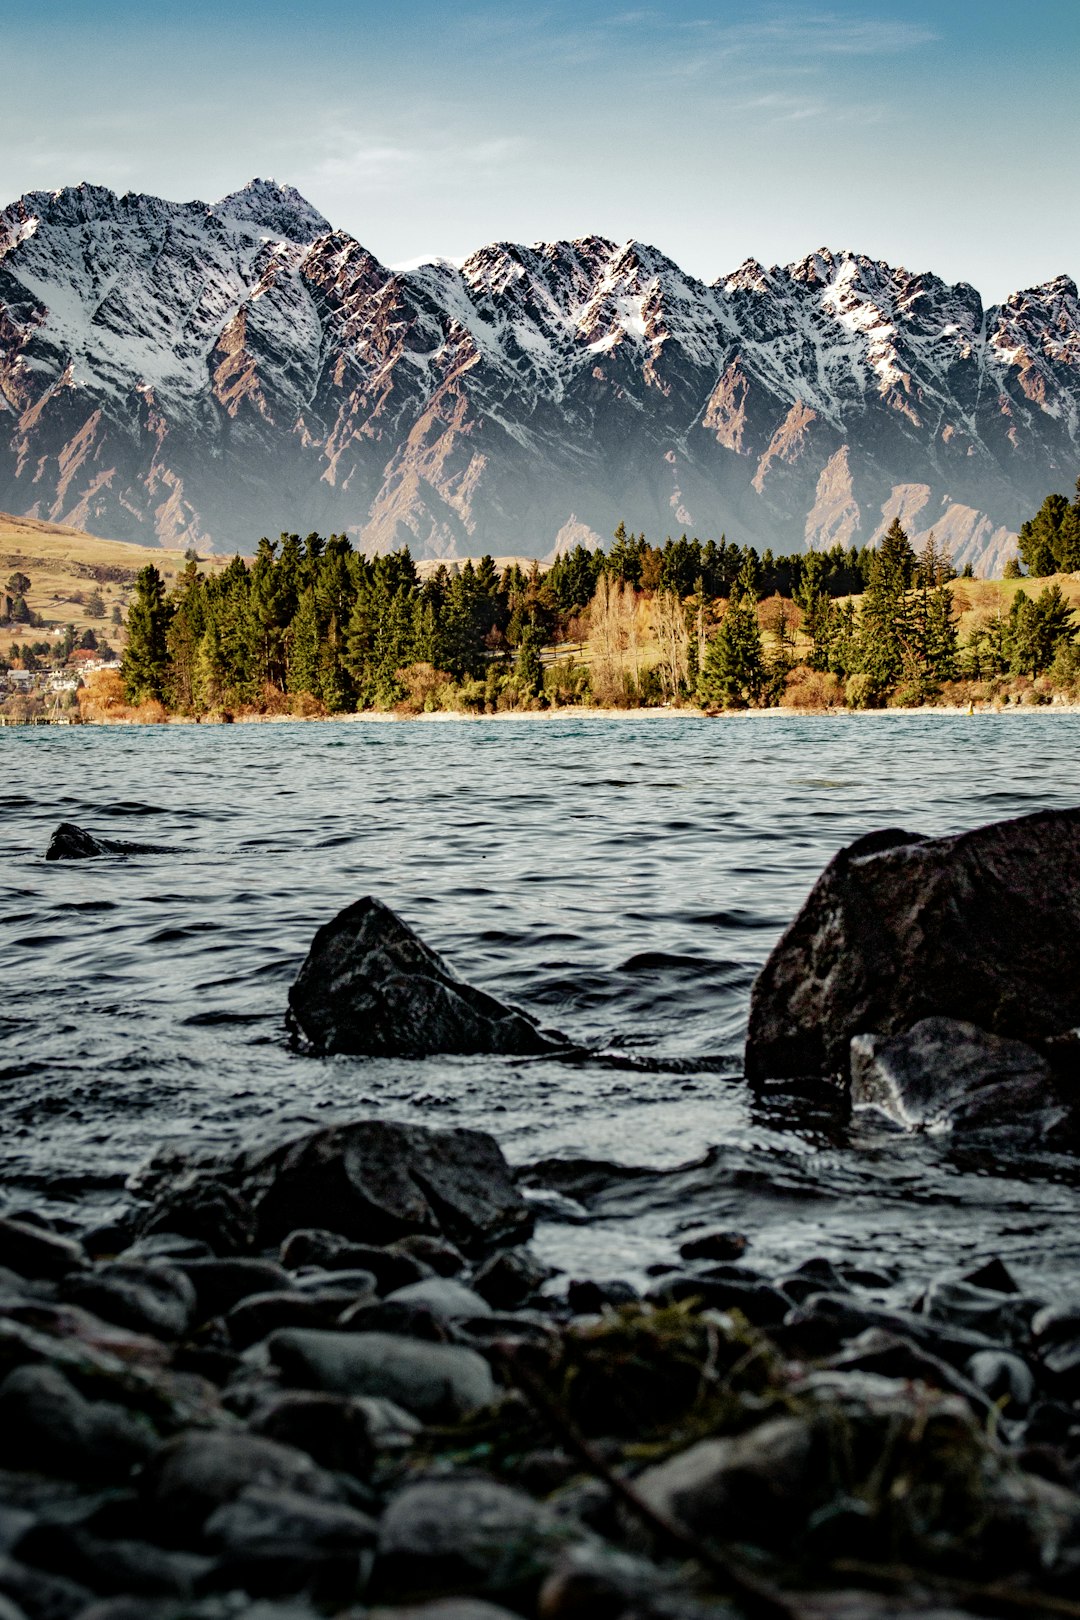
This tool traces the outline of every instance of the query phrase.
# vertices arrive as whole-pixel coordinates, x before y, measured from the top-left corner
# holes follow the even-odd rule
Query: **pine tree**
[[[705,703],[733,707],[756,701],[760,696],[766,682],[766,669],[751,572],[747,567],[741,575],[719,629],[707,648],[698,683],[699,698]]]
[[[121,671],[127,696],[130,702],[140,704],[149,700],[164,701],[169,674],[169,658],[167,635],[170,616],[161,575],[151,562],[138,572],[127,621],[128,639]]]

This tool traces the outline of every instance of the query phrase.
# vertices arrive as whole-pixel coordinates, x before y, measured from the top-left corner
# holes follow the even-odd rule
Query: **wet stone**
[[[785,1417],[771,1420],[738,1437],[704,1440],[641,1474],[635,1482],[637,1493],[652,1507],[670,1517],[698,1536],[715,1537],[719,1526],[724,1539],[747,1539],[759,1545],[778,1545],[800,1527],[828,1486],[818,1469],[812,1428],[800,1418]]]
[[[19,1559],[47,1571],[63,1571],[65,1576],[99,1593],[186,1596],[192,1594],[211,1568],[211,1560],[198,1555],[159,1548],[147,1542],[131,1539],[105,1539],[79,1527],[60,1524],[40,1525],[26,1535],[15,1551]]]
[[[447,1343],[452,1336],[449,1321],[445,1316],[437,1313],[428,1305],[400,1300],[385,1299],[355,1304],[343,1312],[338,1319],[338,1326],[351,1332],[393,1334],[426,1342]]]
[[[124,1478],[154,1447],[158,1438],[150,1420],[106,1399],[87,1400],[58,1369],[45,1365],[24,1365],[13,1370],[0,1384],[0,1429],[3,1433],[6,1463],[46,1470],[67,1478],[111,1479]]]
[[[10,1558],[0,1558],[0,1599],[5,1599],[26,1615],[28,1620],[75,1620],[93,1602],[93,1594],[89,1589],[56,1573],[47,1573]]]
[[[743,1233],[730,1230],[712,1230],[693,1234],[681,1244],[678,1251],[681,1258],[688,1260],[710,1260],[721,1261],[741,1259],[748,1246],[748,1239]]]
[[[1036,1388],[1034,1376],[1029,1366],[1020,1356],[1004,1351],[980,1351],[970,1358],[966,1367],[967,1377],[994,1403],[1002,1402],[1007,1417],[1026,1412],[1034,1397]]]
[[[366,1478],[370,1473],[377,1451],[369,1415],[362,1404],[349,1398],[320,1392],[287,1391],[259,1407],[248,1425],[252,1433],[303,1450],[321,1467],[331,1472],[342,1472]]]
[[[0,1266],[26,1277],[37,1279],[59,1279],[87,1265],[86,1256],[80,1244],[36,1224],[0,1217]]]
[[[544,1034],[532,1018],[463,982],[394,912],[377,900],[367,896],[344,910],[316,933],[307,957],[289,994],[288,1026],[321,1053],[341,1052],[377,1056],[422,1056],[441,1053],[533,1054],[555,1049],[563,1043]]]
[[[239,1257],[224,1258],[208,1257],[179,1262],[177,1266],[193,1285],[196,1296],[196,1315],[202,1321],[227,1313],[231,1308],[252,1295],[286,1291],[290,1285],[289,1275],[283,1266],[267,1259]]]
[[[450,1322],[461,1318],[482,1316],[490,1313],[491,1306],[479,1294],[452,1278],[433,1277],[401,1288],[388,1295],[385,1303],[422,1307],[443,1321]]]
[[[328,1328],[335,1325],[342,1313],[357,1304],[357,1294],[351,1291],[323,1291],[307,1294],[294,1290],[277,1293],[252,1295],[238,1303],[226,1316],[225,1322],[231,1344],[241,1350],[261,1341],[277,1330],[285,1328]]]
[[[289,1271],[296,1272],[305,1267],[314,1266],[329,1270],[366,1270],[372,1275],[378,1292],[383,1294],[433,1275],[433,1269],[417,1257],[373,1245],[356,1243],[323,1229],[301,1229],[291,1233],[280,1246],[281,1262]]]
[[[1025,1043],[991,1034],[972,1023],[957,1019],[932,1016],[889,1038],[873,1034],[857,1034],[850,1045],[850,1095],[854,1110],[876,1109],[906,1129],[948,1128],[959,1132],[992,1129],[1039,1139],[1051,1137],[1065,1124],[1069,1113],[1057,1092],[1049,1062]]]
[[[452,1480],[427,1481],[407,1487],[391,1500],[380,1525],[378,1556],[373,1583],[378,1596],[406,1600],[441,1594],[464,1593],[522,1598],[533,1592],[575,1533],[548,1508],[509,1486],[478,1478],[460,1478]]]
[[[194,1286],[182,1272],[169,1266],[116,1261],[100,1264],[91,1272],[81,1274],[64,1285],[64,1297],[116,1325],[168,1340],[176,1340],[184,1335],[195,1313],[197,1297]]]
[[[415,1233],[396,1240],[388,1246],[388,1252],[412,1258],[441,1276],[455,1276],[465,1268],[465,1260],[460,1250],[444,1237],[439,1237],[424,1233]]]
[[[332,1475],[317,1466],[306,1452],[259,1436],[236,1432],[190,1431],[167,1442],[148,1460],[141,1483],[145,1502],[159,1517],[160,1524],[170,1540],[198,1534],[208,1516],[221,1505],[236,1498],[246,1488],[257,1486],[289,1491],[331,1502],[340,1500],[340,1487]]]
[[[641,1297],[638,1291],[631,1283],[618,1279],[593,1280],[589,1279],[575,1279],[570,1281],[567,1290],[567,1302],[571,1311],[578,1315],[599,1314],[606,1307],[617,1308],[637,1303]]]
[[[286,1330],[274,1334],[269,1341],[270,1357],[285,1379],[298,1386],[347,1395],[384,1396],[427,1422],[451,1421],[495,1401],[496,1389],[488,1363],[474,1350],[460,1346],[424,1343],[381,1333],[357,1333]]]
[[[556,1273],[554,1269],[543,1262],[527,1248],[520,1247],[499,1252],[483,1263],[474,1274],[472,1284],[474,1290],[493,1308],[499,1310],[512,1310],[523,1305],[543,1287]]]
[[[210,1515],[204,1527],[204,1539],[223,1558],[217,1581],[224,1586],[241,1585],[254,1594],[274,1595],[283,1591],[309,1589],[322,1599],[347,1599],[363,1589],[379,1529],[375,1521],[351,1507],[253,1483]]]

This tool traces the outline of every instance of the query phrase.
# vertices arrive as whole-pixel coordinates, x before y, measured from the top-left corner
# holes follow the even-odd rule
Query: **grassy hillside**
[[[960,610],[959,631],[962,643],[997,614],[1007,615],[1017,591],[1022,588],[1029,597],[1036,598],[1045,587],[1056,584],[1073,609],[1080,609],[1080,576],[1073,574],[1060,574],[1044,578],[998,579],[956,579],[951,586],[955,605]]]
[[[126,637],[122,626],[113,622],[113,609],[118,606],[125,613],[136,573],[150,561],[160,569],[168,587],[185,564],[183,553],[98,538],[82,531],[0,512],[0,589],[15,570],[26,574],[32,582],[26,602],[49,630],[73,623],[79,633],[90,627],[119,651]],[[0,627],[0,653],[12,642],[22,643],[45,638],[45,630],[18,625]],[[100,593],[105,612],[103,618],[93,618],[87,614],[87,604],[95,590]],[[206,558],[204,568],[221,568],[229,561],[224,557]]]

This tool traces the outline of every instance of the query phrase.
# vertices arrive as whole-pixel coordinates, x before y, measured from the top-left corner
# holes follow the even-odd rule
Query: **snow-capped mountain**
[[[409,543],[418,557],[512,552],[542,555],[579,539],[607,539],[620,518],[658,539],[685,531],[785,550],[873,540],[897,513],[916,539],[932,528],[958,561],[997,568],[1011,549],[1014,530],[1052,487],[1069,491],[1080,467],[1080,308],[1075,284],[1064,276],[985,310],[975,289],[824,249],[797,264],[768,270],[753,260],[706,286],[649,246],[593,238],[527,247],[492,243],[458,266],[441,260],[394,272],[329,223],[292,188],[259,179],[218,202],[180,204],[88,186],[26,195],[0,214],[0,508],[132,540],[250,551],[261,533],[345,531],[370,551]]]

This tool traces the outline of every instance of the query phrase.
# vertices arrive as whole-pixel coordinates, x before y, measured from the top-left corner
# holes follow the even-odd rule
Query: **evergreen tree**
[[[708,646],[698,681],[699,696],[704,703],[733,707],[756,701],[760,696],[766,682],[766,670],[752,575],[748,567],[742,574],[716,634]]]
[[[151,700],[162,701],[166,694],[169,672],[169,653],[167,640],[170,612],[165,596],[163,579],[152,562],[140,570],[136,578],[134,592],[127,619],[128,639],[121,671],[128,701],[138,704]]]

